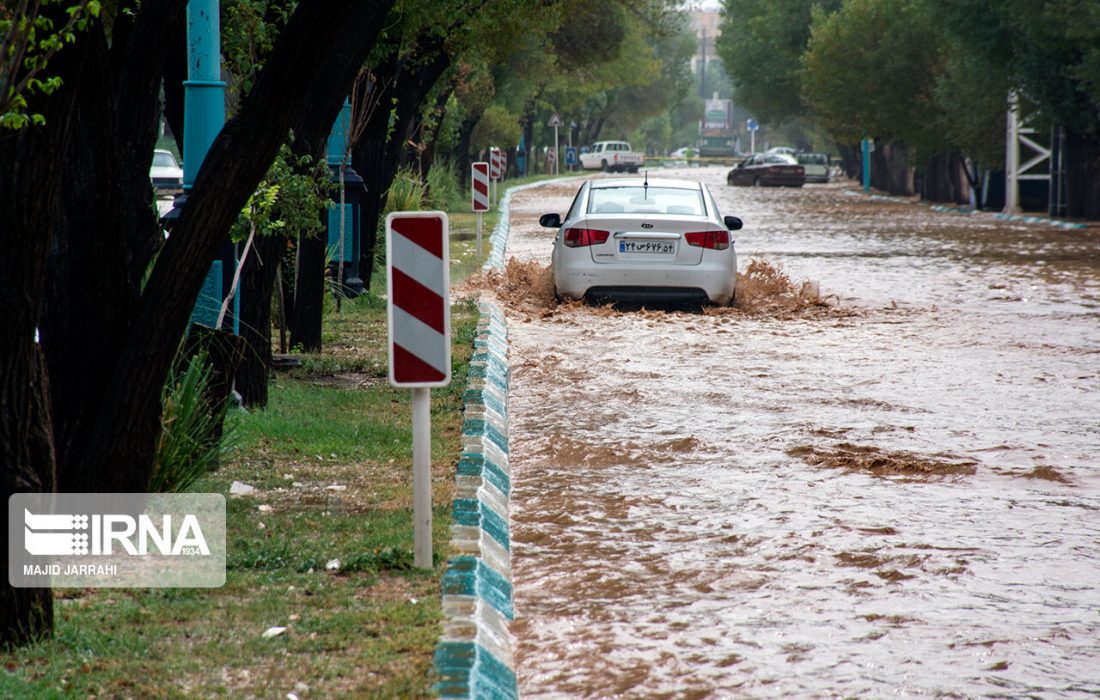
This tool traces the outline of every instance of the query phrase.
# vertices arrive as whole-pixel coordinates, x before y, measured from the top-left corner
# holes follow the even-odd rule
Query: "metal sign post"
[[[476,243],[478,256],[482,255],[482,236],[483,224],[482,220],[483,212],[488,211],[490,207],[489,194],[490,164],[485,162],[474,162],[471,167],[471,197],[472,209],[476,214]]]
[[[500,149],[496,147],[491,147],[489,153],[490,153],[489,166],[489,177],[492,182],[492,200],[496,202],[497,196],[497,183],[502,179],[503,173],[503,162],[502,153]]]
[[[559,144],[559,128],[564,125],[559,115],[559,114],[555,112],[549,121],[547,126],[554,128],[554,169],[553,174],[558,176],[559,172],[558,162]]]
[[[430,388],[449,385],[451,377],[449,286],[449,232],[447,215],[442,212],[392,212],[386,219],[387,296],[388,300],[389,380],[392,385],[412,389],[412,446],[414,545],[414,566],[424,569],[433,569],[432,541]]]

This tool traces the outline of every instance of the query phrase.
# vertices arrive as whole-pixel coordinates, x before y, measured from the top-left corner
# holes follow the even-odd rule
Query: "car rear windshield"
[[[622,186],[624,187],[604,187],[592,188],[588,204],[588,213],[630,214],[649,213],[694,215],[704,215],[704,207],[701,190],[667,187]]]
[[[172,154],[168,153],[154,152],[152,165],[159,167],[177,167],[177,164]]]
[[[800,164],[821,165],[828,165],[828,156],[824,154],[810,153],[801,153],[803,154],[798,154],[797,159]]]

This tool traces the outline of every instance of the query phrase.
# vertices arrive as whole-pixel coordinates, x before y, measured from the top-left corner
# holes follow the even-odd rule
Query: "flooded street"
[[[735,238],[741,272],[756,258],[779,267],[796,283],[815,280],[827,304],[798,311],[620,312],[574,305],[549,309],[510,303],[512,522],[516,655],[522,697],[566,698],[918,696],[1079,697],[1100,695],[1100,230],[1081,231],[934,212],[924,206],[871,200],[834,185],[779,190],[726,187],[723,168],[679,172],[707,182],[722,209],[746,222]],[[548,265],[554,231],[537,227],[538,214],[567,209],[580,180],[516,193],[507,256]]]

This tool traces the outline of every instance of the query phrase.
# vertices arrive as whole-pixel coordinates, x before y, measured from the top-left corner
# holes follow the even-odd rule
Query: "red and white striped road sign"
[[[386,217],[387,285],[390,359],[389,380],[394,386],[415,388],[446,386],[451,380],[451,363],[449,283],[448,220],[444,212],[393,212]]]
[[[490,179],[500,181],[503,177],[504,164],[503,155],[500,149],[495,147],[490,147],[490,168],[489,173]]]
[[[472,210],[475,212],[484,212],[490,210],[489,193],[490,169],[489,163],[483,162],[474,162],[471,167],[472,199]]]

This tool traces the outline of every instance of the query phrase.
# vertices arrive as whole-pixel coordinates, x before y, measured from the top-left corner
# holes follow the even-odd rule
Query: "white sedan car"
[[[563,298],[604,301],[732,304],[734,298],[737,264],[731,230],[740,230],[743,221],[734,216],[722,217],[707,187],[699,182],[671,179],[613,178],[587,180],[580,188],[563,222],[559,213],[543,214],[540,225],[559,229],[554,242],[552,265],[556,293]]]
[[[153,158],[150,169],[150,176],[155,190],[181,190],[183,185],[183,171],[171,151],[156,149],[153,153]]]

